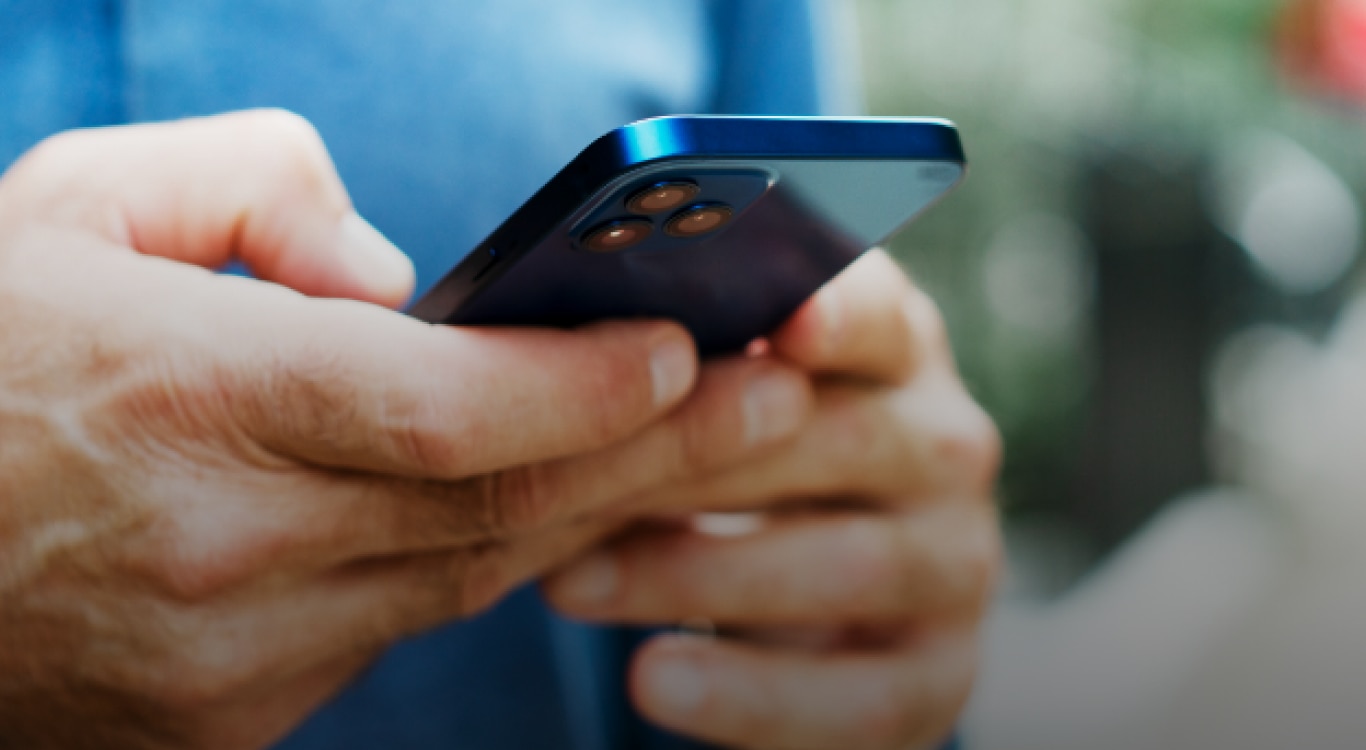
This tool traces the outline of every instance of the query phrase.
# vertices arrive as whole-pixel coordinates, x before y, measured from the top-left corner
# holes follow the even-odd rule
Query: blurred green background
[[[1259,323],[1288,325],[1313,333],[1322,331],[1353,285],[1359,233],[1350,234],[1366,181],[1363,123],[1353,108],[1297,90],[1278,72],[1271,49],[1280,3],[1272,0],[858,0],[864,74],[874,114],[946,116],[960,124],[972,166],[967,184],[893,242],[893,251],[942,305],[967,382],[1004,431],[1008,453],[1001,493],[1014,549],[1025,562],[1016,584],[1039,596],[1059,591],[1123,541],[1177,494],[1219,480],[1222,470],[1209,411],[1208,374],[1230,336]],[[1260,188],[1258,165],[1284,162],[1292,174],[1327,175],[1349,194],[1352,216],[1340,216],[1351,260],[1298,284],[1258,266],[1226,216]]]

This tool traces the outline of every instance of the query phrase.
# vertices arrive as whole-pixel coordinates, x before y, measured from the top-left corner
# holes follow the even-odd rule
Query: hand
[[[41,145],[0,180],[0,687],[0,738],[22,747],[260,747],[279,737],[395,638],[482,610],[507,591],[590,547],[617,527],[592,511],[739,460],[802,426],[813,398],[806,375],[776,362],[736,361],[699,371],[691,343],[682,329],[664,322],[604,325],[571,332],[434,328],[384,309],[408,296],[413,274],[405,258],[355,214],[316,134],[299,118],[268,111],[178,123],[66,134]],[[235,257],[274,284],[204,272]]]
[[[554,576],[544,584],[549,600],[571,616],[595,621],[658,625],[701,620],[721,627],[722,639],[677,634],[655,638],[634,657],[631,695],[644,714],[667,728],[726,746],[772,750],[843,748],[905,748],[943,740],[968,696],[975,668],[975,637],[999,566],[1000,544],[991,494],[999,455],[998,435],[959,383],[936,309],[881,251],[870,255],[820,293],[772,341],[773,354],[821,375],[817,412],[800,435],[776,452],[702,479],[650,493],[631,508],[686,512],[770,510],[751,518],[748,533],[717,535],[711,521],[641,529]]]

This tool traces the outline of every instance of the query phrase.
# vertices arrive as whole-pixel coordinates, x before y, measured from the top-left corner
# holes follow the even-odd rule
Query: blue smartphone
[[[703,356],[736,352],[779,327],[805,300],[868,249],[878,245],[959,183],[965,174],[965,157],[955,126],[944,120],[909,118],[793,118],[682,116],[645,120],[621,127],[592,143],[413,306],[409,313],[427,322],[466,325],[573,326],[606,319],[661,318],[677,320],[691,331]]]

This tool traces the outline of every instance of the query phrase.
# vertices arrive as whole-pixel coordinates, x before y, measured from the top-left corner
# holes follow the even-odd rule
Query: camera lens
[[[691,182],[672,181],[658,183],[633,194],[627,201],[626,205],[631,212],[639,214],[655,214],[675,210],[693,200],[700,192],[700,188]]]
[[[727,224],[733,218],[733,210],[728,206],[721,204],[706,204],[692,207],[674,217],[666,224],[665,231],[671,236],[681,238],[689,238],[701,236],[715,231]]]
[[[587,233],[582,241],[582,245],[590,251],[603,253],[618,252],[629,248],[645,240],[653,230],[652,223],[642,219],[627,219],[607,223]]]

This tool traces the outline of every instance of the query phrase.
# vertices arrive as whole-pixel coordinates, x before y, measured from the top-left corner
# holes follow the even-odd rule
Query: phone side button
[[[472,281],[477,283],[489,274],[498,264],[502,258],[502,254],[495,248],[490,247],[484,252],[486,260],[481,268],[474,276]]]

